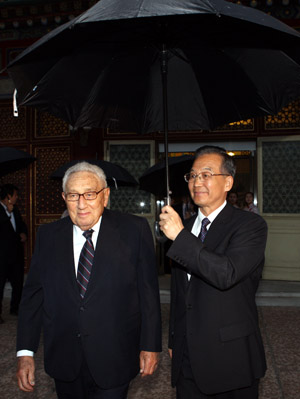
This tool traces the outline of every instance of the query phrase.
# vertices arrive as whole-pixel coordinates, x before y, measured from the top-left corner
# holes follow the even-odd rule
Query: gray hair
[[[221,156],[222,158],[221,171],[227,173],[233,177],[234,179],[236,171],[236,167],[234,161],[231,156],[228,155],[225,149],[217,146],[213,146],[207,145],[201,147],[196,150],[195,155],[195,160],[203,155],[208,154],[217,154]]]
[[[66,189],[67,182],[71,174],[79,172],[89,172],[95,174],[98,178],[104,182],[106,188],[107,186],[106,175],[102,169],[96,165],[83,161],[84,162],[79,162],[72,166],[72,167],[68,168],[64,175],[62,182],[62,188],[64,193]]]

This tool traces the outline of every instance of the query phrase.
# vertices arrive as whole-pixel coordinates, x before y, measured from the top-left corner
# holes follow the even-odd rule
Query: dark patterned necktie
[[[77,281],[80,295],[83,299],[86,292],[90,277],[93,263],[94,255],[94,248],[92,240],[93,229],[84,232],[83,235],[86,239],[86,241],[82,248],[79,259],[77,275]]]
[[[202,221],[200,234],[199,235],[198,237],[200,238],[203,243],[205,238],[205,237],[207,233],[207,227],[209,223],[210,225],[210,222],[208,218],[204,218]]]

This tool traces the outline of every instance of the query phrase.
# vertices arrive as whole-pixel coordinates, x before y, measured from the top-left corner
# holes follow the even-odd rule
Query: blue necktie
[[[83,235],[86,239],[86,241],[82,248],[79,259],[77,275],[77,281],[80,295],[83,299],[86,292],[90,277],[93,263],[94,255],[94,248],[92,240],[93,229],[84,232]]]
[[[205,237],[206,235],[208,230],[207,229],[208,224],[210,224],[210,222],[208,218],[204,218],[202,221],[200,234],[199,234],[198,238],[199,237],[203,243],[205,239]]]

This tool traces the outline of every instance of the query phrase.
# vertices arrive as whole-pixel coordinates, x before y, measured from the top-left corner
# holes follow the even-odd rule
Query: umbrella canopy
[[[172,194],[172,197],[182,196],[183,195],[188,194],[188,190],[187,183],[185,182],[183,177],[185,173],[189,172],[191,168],[193,163],[194,157],[190,155],[182,155],[184,156],[173,157],[169,157],[168,161],[170,177],[170,190]],[[161,197],[165,195],[165,172],[166,166],[164,160],[154,165],[145,171],[139,179],[140,185],[140,189],[147,191],[157,196]]]
[[[25,151],[20,150],[10,147],[4,147],[0,149],[0,176],[6,175],[6,174],[14,172],[20,169],[26,168],[30,164],[37,159]]]
[[[71,21],[49,33],[27,49],[6,68],[17,86],[18,104],[34,106],[62,118],[74,127],[104,127],[145,133],[164,130],[166,169],[166,196],[169,196],[168,167],[168,130],[212,130],[225,123],[262,115],[277,114],[279,110],[300,95],[300,33],[266,14],[253,9],[221,0],[101,0],[90,9]]]
[[[8,71],[15,83],[20,104],[31,105],[56,115],[74,126],[107,127],[144,133],[167,130],[187,130],[212,129],[225,123],[266,114],[276,114],[285,105],[300,95],[300,80],[299,53],[300,35],[293,29],[262,12],[222,0],[118,0],[101,0],[80,16],[49,33],[27,49],[8,66]],[[164,103],[162,92],[164,88],[161,73],[162,68],[167,74],[166,90],[168,94],[168,102]],[[166,110],[167,119],[163,116]]]
[[[124,186],[137,186],[138,182],[135,179],[126,169],[121,166],[108,161],[100,160],[73,160],[59,167],[56,171],[51,174],[51,178],[58,179],[62,179],[67,169],[76,164],[85,161],[98,166],[103,170],[106,175],[107,179],[108,185],[113,187]]]

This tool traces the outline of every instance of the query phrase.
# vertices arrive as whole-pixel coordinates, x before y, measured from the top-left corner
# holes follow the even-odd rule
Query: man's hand
[[[20,389],[21,390],[27,392],[32,392],[35,384],[35,363],[33,357],[29,356],[19,356],[18,359],[17,375],[18,385]]]
[[[159,221],[160,228],[166,236],[170,239],[174,241],[179,233],[183,230],[184,227],[181,219],[177,212],[170,206],[167,205],[162,208],[162,212],[160,215],[160,223]]]
[[[143,377],[147,375],[152,375],[156,369],[158,365],[159,355],[159,353],[155,352],[140,351],[140,375]]]
[[[172,349],[168,348],[169,355],[172,360]]]

